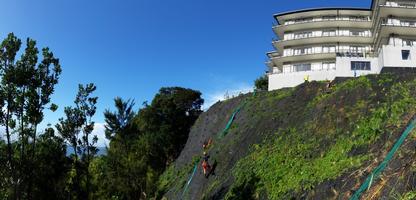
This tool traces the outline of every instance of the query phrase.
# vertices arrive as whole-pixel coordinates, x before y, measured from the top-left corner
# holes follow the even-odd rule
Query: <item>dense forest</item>
[[[92,134],[94,127],[94,118],[97,109],[96,105],[99,99],[94,93],[96,86],[92,83],[79,85],[78,93],[74,95],[74,105],[57,105],[53,103],[53,94],[63,70],[58,59],[49,48],[38,49],[35,40],[28,38],[24,43],[11,32],[0,44],[0,126],[2,127],[0,141],[0,199],[71,199],[75,200],[94,199],[147,199],[156,197],[158,179],[168,165],[172,163],[178,156],[185,144],[191,127],[202,112],[201,107],[204,101],[199,91],[178,87],[161,88],[150,103],[145,102],[139,110],[134,109],[135,101],[114,97],[114,108],[105,111],[105,136],[110,141],[106,155],[97,156],[97,136]],[[50,124],[46,127],[40,127],[45,118],[44,111],[49,110],[64,109],[64,116],[56,120],[58,124]],[[67,148],[72,149],[71,153],[67,156]]]

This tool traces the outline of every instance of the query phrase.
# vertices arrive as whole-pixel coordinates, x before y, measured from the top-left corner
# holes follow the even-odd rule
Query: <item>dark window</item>
[[[410,50],[402,50],[402,60],[410,60]]]
[[[371,70],[371,64],[370,62],[356,61],[351,61],[351,70]]]

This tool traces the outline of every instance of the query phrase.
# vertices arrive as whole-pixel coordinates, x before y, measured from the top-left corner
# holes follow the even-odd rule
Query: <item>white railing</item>
[[[335,63],[333,63],[331,64],[326,66],[325,67],[323,63],[319,68],[312,68],[312,66],[310,66],[307,68],[301,68],[301,69],[293,65],[289,66],[284,66],[285,70],[282,70],[278,69],[268,73],[268,75],[279,74],[289,74],[307,72],[320,72],[331,71],[336,70],[336,66]],[[305,70],[306,69],[308,70]]]
[[[326,18],[312,18],[303,20],[295,21],[294,20],[290,21],[286,21],[284,24],[284,25],[301,24],[314,22],[331,21],[353,21],[364,22],[368,22],[372,20],[368,17],[344,17],[340,16],[342,17]]]
[[[388,26],[403,27],[416,27],[416,21],[401,21],[403,20],[397,21],[389,21],[383,20],[382,25]]]
[[[389,7],[404,8],[416,8],[416,3],[412,2],[386,2],[386,4],[381,6]]]
[[[281,57],[301,56],[306,55],[319,54],[336,53],[335,47],[328,47],[327,49],[319,48],[319,47],[317,48],[299,49],[293,49],[292,52],[284,53],[285,54]]]
[[[351,37],[372,37],[372,33],[358,32],[358,36],[356,33],[349,32],[348,34],[344,33],[326,34],[323,33],[319,35],[314,35],[314,34],[306,36],[300,36],[296,37],[296,36],[292,38],[287,38],[283,40],[279,40],[275,39],[274,42],[287,41],[297,40],[304,39],[315,38],[332,37],[344,37],[342,36]]]

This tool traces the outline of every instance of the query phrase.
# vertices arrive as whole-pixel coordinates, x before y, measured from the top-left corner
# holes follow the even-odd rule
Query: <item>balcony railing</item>
[[[279,58],[297,56],[311,55],[318,54],[329,54],[333,53],[334,54],[338,57],[374,57],[374,53],[371,51],[363,50],[357,49],[359,50],[339,50],[328,49],[324,50],[315,50],[301,52],[297,52],[290,54],[285,54],[287,55],[272,57],[277,59]]]
[[[273,51],[265,53],[270,57],[278,57],[281,55],[276,51]]]
[[[359,57],[364,58],[362,57],[366,58],[373,57],[375,56],[374,52],[370,51],[337,51],[336,54],[337,57]]]
[[[383,21],[382,19],[382,25],[389,26],[406,27],[416,27],[416,21],[412,21],[398,20],[394,20],[396,19],[390,20],[392,19],[388,20],[384,19]]]
[[[269,70],[268,75],[277,74],[290,74],[294,73],[311,72],[324,72],[336,70],[336,66],[335,63],[329,63],[327,64],[321,64],[319,69],[312,69],[312,65],[308,64],[301,66],[292,65],[290,66],[285,66],[286,68],[287,69],[283,70],[277,68],[275,68],[270,72]]]
[[[388,7],[403,8],[416,8],[416,3],[412,2],[386,2],[386,4],[381,6]]]
[[[326,34],[324,33],[320,35],[316,35],[300,36],[296,37],[296,36],[292,38],[287,38],[283,40],[280,40],[274,39],[273,42],[286,41],[298,40],[305,39],[315,38],[332,37],[370,37],[368,38],[372,37],[372,36],[371,32],[370,34],[362,32],[351,32],[347,34],[343,33],[338,33],[332,34],[334,33]]]
[[[368,22],[372,20],[368,17],[344,17],[340,16],[342,17],[324,18],[326,17],[320,18],[313,18],[295,21],[287,21],[282,25],[304,24],[305,23],[328,21],[349,21],[364,22]]]

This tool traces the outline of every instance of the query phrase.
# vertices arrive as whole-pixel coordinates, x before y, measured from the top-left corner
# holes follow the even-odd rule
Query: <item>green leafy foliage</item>
[[[26,48],[20,52],[22,41],[11,32],[0,44],[0,126],[5,127],[6,143],[6,154],[2,156],[7,159],[2,166],[6,172],[6,177],[1,181],[5,181],[4,188],[7,188],[8,198],[23,199],[32,199],[36,194],[36,190],[42,187],[34,179],[36,176],[33,169],[40,164],[38,160],[37,154],[38,125],[43,121],[44,115],[43,110],[51,107],[56,108],[51,102],[50,98],[54,91],[55,86],[58,82],[61,72],[61,67],[59,61],[47,47],[42,49],[42,58],[39,59],[39,51],[36,45],[36,41],[29,38],[25,41]],[[16,59],[16,55],[22,56]],[[17,140],[12,140],[12,138],[17,138]],[[60,152],[55,152],[59,155]]]
[[[399,200],[412,200],[416,199],[416,191],[413,191],[409,192],[403,195],[403,197]]]
[[[256,90],[265,91],[269,90],[268,89],[268,76],[266,75],[264,75],[260,77],[254,81],[254,83]]]
[[[203,102],[200,92],[189,89],[177,87],[170,88],[161,88],[159,92],[150,104],[145,103],[143,108],[138,111],[137,113],[133,111],[134,102],[130,100],[126,101],[120,98],[116,98],[115,103],[116,111],[106,110],[104,114],[106,122],[106,136],[110,141],[110,145],[108,149],[108,155],[100,160],[96,160],[94,166],[95,177],[102,177],[101,181],[96,183],[101,186],[96,188],[96,194],[102,198],[107,199],[141,199],[156,196],[160,193],[159,186],[164,187],[171,183],[163,181],[159,182],[159,178],[162,173],[173,160],[178,156],[186,142],[190,129],[202,111],[201,106]],[[170,167],[165,176],[172,176],[173,171]],[[184,171],[181,175],[186,176]]]
[[[59,123],[56,126],[56,128],[64,140],[71,145],[74,151],[72,165],[73,168],[70,174],[70,184],[67,185],[67,191],[69,191],[69,197],[76,199],[87,199],[91,198],[91,185],[89,167],[91,161],[97,152],[97,148],[94,146],[97,142],[98,139],[96,135],[90,137],[94,128],[94,122],[91,118],[95,115],[96,109],[96,105],[98,97],[91,97],[92,93],[96,90],[96,86],[92,83],[84,85],[79,84],[78,92],[75,98],[75,107],[66,107],[64,111],[66,116],[63,118],[59,119]]]

